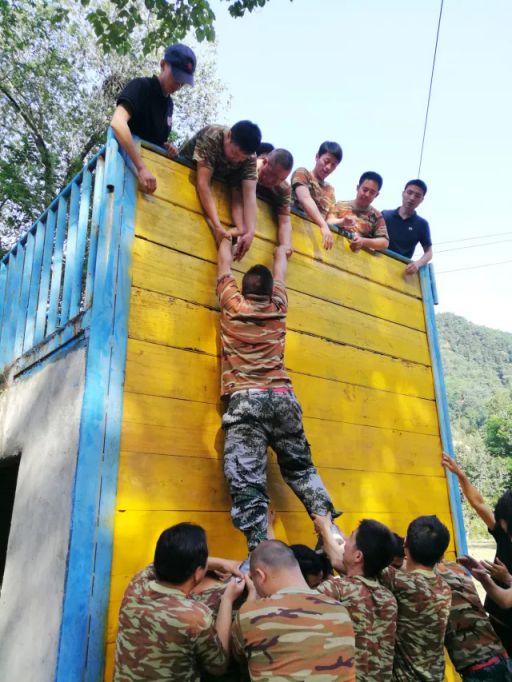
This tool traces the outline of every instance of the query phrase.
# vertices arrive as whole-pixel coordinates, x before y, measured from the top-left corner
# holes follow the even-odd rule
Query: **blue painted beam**
[[[89,248],[85,290],[84,297],[84,307],[87,308],[91,305],[92,299],[95,269],[96,265],[98,236],[100,212],[104,180],[104,157],[98,159],[95,170],[94,181],[93,203],[89,236]]]
[[[18,357],[22,354],[27,318],[27,310],[29,298],[35,243],[35,238],[33,234],[29,234],[24,249],[25,253],[21,288],[19,301],[16,312],[17,315],[15,339],[13,353],[13,359]],[[40,229],[45,228],[41,224]]]
[[[23,246],[19,246],[9,253],[9,258],[6,262],[8,269],[6,297],[8,304],[8,309],[5,314],[1,332],[0,349],[0,368],[2,368],[13,360],[14,346],[16,327],[16,315],[20,290],[22,271],[23,271],[24,251]]]
[[[68,204],[68,200],[65,196],[61,196],[58,202],[57,217],[57,223],[55,241],[53,253],[50,292],[46,334],[51,334],[57,327],[59,316],[59,307],[61,292],[63,265],[63,248],[65,237],[67,218]]]
[[[51,211],[47,214],[46,223],[46,230],[43,249],[43,253],[38,301],[37,305],[36,318],[33,343],[36,345],[41,342],[45,335],[46,319],[48,308],[52,253],[55,234],[56,216],[56,211]]]
[[[91,197],[92,177],[91,171],[84,170],[83,178],[81,188],[80,204],[77,231],[76,247],[73,272],[71,282],[71,288],[70,309],[69,314],[71,318],[77,314],[80,308],[82,288],[82,283],[85,279],[84,266],[84,261],[89,219],[90,201]]]
[[[70,311],[72,284],[75,278],[75,272],[78,266],[76,257],[77,239],[80,198],[80,188],[78,183],[74,183],[71,190],[69,209],[69,217],[67,231],[64,278],[61,306],[59,321],[59,326],[64,325],[70,317]]]
[[[30,289],[26,318],[25,335],[23,345],[23,350],[25,351],[31,348],[34,344],[35,325],[37,308],[39,296],[39,291],[45,234],[44,226],[42,223],[40,228],[35,231],[35,242]]]
[[[2,262],[0,264],[0,338],[4,313],[6,309],[6,296],[7,274],[7,267],[6,263]]]

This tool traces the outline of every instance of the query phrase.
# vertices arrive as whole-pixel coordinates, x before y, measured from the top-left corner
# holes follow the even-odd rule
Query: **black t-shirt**
[[[512,575],[512,541],[498,523],[493,529],[488,529],[488,531],[494,538],[497,544],[496,557],[500,559],[505,565]],[[489,614],[497,619],[510,628],[512,628],[512,609],[503,609],[496,604],[487,596],[484,605]],[[497,583],[500,587],[507,588],[510,586]]]
[[[425,250],[432,245],[429,226],[428,222],[415,213],[404,221],[397,210],[386,210],[382,211],[389,237],[389,249],[408,258],[412,258],[417,244],[420,243]]]
[[[123,105],[131,115],[128,125],[132,133],[151,143],[161,146],[167,141],[172,126],[173,102],[170,96],[163,95],[158,78],[154,76],[150,78],[144,77],[133,79],[127,84],[118,97],[117,105]]]

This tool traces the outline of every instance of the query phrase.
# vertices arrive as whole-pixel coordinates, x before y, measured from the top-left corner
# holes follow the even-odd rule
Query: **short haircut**
[[[292,545],[289,545],[298,563],[303,576],[307,580],[307,576],[321,574],[324,579],[328,576],[332,569],[330,563],[323,554],[318,554],[312,549],[302,544],[296,544]]]
[[[289,546],[282,542],[277,540],[267,540],[262,542],[251,552],[250,561],[251,571],[260,564],[264,565],[271,569],[296,569],[300,568],[293,552]]]
[[[384,568],[388,566],[393,559],[394,553],[394,540],[393,535],[389,529],[383,524],[377,521],[365,519],[361,521],[356,532],[355,541],[356,547],[363,553],[363,568],[364,576],[368,578],[376,578]]]
[[[449,544],[450,538],[450,534],[446,526],[435,516],[421,516],[412,521],[407,530],[406,540],[408,549],[412,559],[417,563],[424,565],[428,567],[433,567],[436,563],[440,561]]]
[[[332,141],[324,141],[320,146],[318,152],[318,156],[322,156],[324,154],[329,153],[333,155],[337,160],[339,164],[342,160],[343,154],[341,146],[337,143]]]
[[[362,174],[359,180],[359,187],[364,181],[369,180],[375,182],[377,185],[380,192],[381,187],[382,189],[383,180],[382,176],[376,172],[372,171],[367,171]]]
[[[206,566],[208,555],[208,550],[205,531],[202,527],[191,523],[180,523],[162,531],[156,545],[154,559],[154,567],[157,579],[180,585],[190,578],[197,568]]]
[[[256,151],[257,156],[267,155],[274,150],[274,146],[270,143],[265,142],[261,142]]]
[[[277,165],[283,168],[284,170],[291,171],[294,161],[292,154],[287,150],[279,148],[280,149],[274,149],[268,156],[268,160],[273,166]]]
[[[512,535],[512,491],[507,491],[497,501],[494,511],[495,520],[498,525],[500,520],[504,520],[507,525],[507,531],[508,535]]]
[[[393,553],[393,557],[398,557],[403,559],[405,555],[404,546],[404,538],[397,534],[398,533],[393,533],[394,542]]]
[[[248,154],[252,154],[256,152],[261,142],[261,132],[258,126],[249,120],[242,120],[233,125],[231,129],[231,141],[238,146],[243,153]]]
[[[272,296],[273,286],[273,277],[271,272],[266,266],[258,264],[250,268],[243,277],[242,282],[242,294],[244,297],[248,295]]]
[[[412,179],[414,180],[409,180],[406,184],[404,188],[404,190],[408,188],[409,186],[413,185],[419,187],[422,191],[425,196],[427,192],[427,186],[425,182],[419,179]]]

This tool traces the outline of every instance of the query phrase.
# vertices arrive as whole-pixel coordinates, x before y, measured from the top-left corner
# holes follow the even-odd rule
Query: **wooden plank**
[[[428,365],[429,361],[427,341],[424,333],[384,320],[369,316],[359,312],[293,291],[289,291],[289,301],[288,328],[310,333],[353,346],[366,348],[395,357]],[[133,278],[134,286],[169,295],[210,307],[217,305],[214,287],[216,270],[213,264],[137,239],[135,243]],[[195,282],[192,289],[190,282]]]
[[[51,280],[49,302],[47,325],[46,331],[47,335],[51,334],[57,327],[60,295],[62,281],[63,259],[63,248],[66,229],[66,223],[68,204],[67,197],[61,196],[58,203],[57,222],[55,241],[53,252]]]
[[[365,251],[354,254],[350,251],[348,242],[344,237],[334,234],[334,248],[326,252],[321,245],[320,230],[313,223],[296,215],[292,215],[293,241],[295,251],[308,255],[327,263],[339,263],[343,259],[343,267],[354,273],[421,298],[418,276],[404,278],[404,264],[382,253],[369,253]],[[149,169],[155,174],[158,184],[156,193],[151,197],[139,194],[138,205],[140,212],[146,211],[150,206],[159,202],[176,205],[202,216],[202,210],[195,191],[195,172],[177,163],[150,154],[146,157]],[[271,207],[259,199],[257,203],[257,234],[273,242],[276,240],[276,227]],[[228,225],[232,223],[229,194],[226,187],[220,183],[214,183],[213,190],[221,221]]]
[[[34,341],[35,327],[41,276],[41,270],[45,237],[45,231],[41,223],[35,233],[35,242],[29,299],[28,301],[25,332],[23,348],[24,352],[30,349],[34,346]]]
[[[43,339],[45,334],[46,318],[48,310],[48,303],[52,255],[55,232],[56,220],[56,211],[51,209],[47,215],[45,237],[43,249],[43,257],[41,269],[41,275],[34,333],[34,345],[39,344]]]
[[[317,378],[290,372],[291,379],[305,415],[311,417],[425,433],[437,433],[438,425],[435,404],[431,401]],[[219,371],[217,357],[155,345],[130,339],[128,343],[128,355],[125,390],[131,392],[218,404]]]
[[[6,294],[7,278],[8,268],[6,262],[0,262],[0,338],[4,317],[4,313],[7,309],[6,302]]]
[[[96,164],[94,176],[94,182],[93,203],[89,236],[88,260],[87,267],[86,282],[84,298],[84,307],[86,308],[91,305],[96,263],[98,235],[99,228],[100,212],[102,199],[104,171],[105,162],[104,158],[99,157]]]
[[[90,170],[84,169],[82,178],[80,199],[76,238],[76,248],[73,261],[73,269],[71,277],[71,290],[69,314],[70,318],[74,317],[79,311],[81,300],[82,286],[82,282],[84,275],[84,260],[89,218],[89,214],[91,195],[92,175]]]
[[[64,278],[59,325],[65,324],[70,317],[70,308],[72,288],[75,277],[76,265],[77,239],[79,213],[80,189],[77,182],[73,182],[71,191],[68,226],[67,232],[65,266]]]
[[[288,369],[312,375],[430,399],[434,397],[431,368],[409,362],[375,354],[369,351],[340,344],[290,330],[287,334],[285,360]],[[158,293],[133,287],[132,294],[129,336],[139,340],[186,349],[192,349],[211,354],[219,355],[219,313],[211,309]]]
[[[27,309],[30,290],[35,242],[35,236],[31,231],[27,235],[23,250],[24,252],[24,262],[20,294],[18,303],[15,307],[16,321],[16,326],[13,355],[13,358],[17,358],[22,354],[25,331],[27,320]],[[39,229],[45,227],[39,223]]]
[[[17,248],[8,255],[7,266],[8,270],[7,275],[6,302],[8,303],[2,324],[0,346],[0,368],[14,360],[14,345],[16,330],[16,314],[18,310],[18,302],[21,284],[25,251],[19,243]]]
[[[310,443],[315,463],[319,466],[344,469],[405,473],[427,476],[442,476],[441,447],[438,435],[427,435],[383,428],[370,427],[311,418],[304,418],[305,432]],[[129,393],[125,393],[123,412],[123,424],[121,449],[127,451],[212,459],[223,459],[223,433],[221,427],[221,411],[219,405],[190,401]]]

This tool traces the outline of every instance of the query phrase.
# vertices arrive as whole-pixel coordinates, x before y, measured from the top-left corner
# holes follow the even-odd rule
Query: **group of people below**
[[[300,167],[292,174],[291,185],[285,181],[294,164],[288,150],[261,148],[261,130],[250,121],[240,121],[231,128],[213,125],[201,129],[179,152],[197,167],[197,192],[218,246],[216,291],[220,306],[221,395],[224,400],[224,470],[231,497],[231,521],[245,534],[250,557],[242,564],[209,558],[204,530],[190,523],[165,530],[157,544],[153,565],[136,576],[129,585],[121,607],[116,660],[115,682],[208,680],[210,675],[228,674],[227,679],[332,681],[338,680],[440,682],[444,674],[443,643],[464,680],[512,680],[507,641],[503,646],[481,605],[468,574],[459,565],[441,560],[449,544],[449,530],[434,516],[423,516],[410,523],[403,547],[404,565],[390,566],[397,554],[396,539],[390,530],[375,520],[364,520],[344,543],[333,521],[339,514],[313,463],[310,448],[304,432],[302,412],[284,363],[288,301],[285,283],[288,259],[292,254],[290,208],[294,201],[321,230],[324,248],[333,247],[330,223],[341,227],[350,238],[352,250],[390,248],[410,257],[418,240],[426,250],[422,258],[406,267],[412,273],[432,257],[428,224],[414,213],[427,189],[419,178],[406,183],[400,209],[380,214],[371,206],[383,182],[373,171],[361,176],[354,201],[336,203],[333,189],[324,181],[342,159],[341,147],[332,141],[321,144],[312,172]],[[111,127],[137,169],[143,191],[154,192],[157,184],[134,144],[132,133],[157,144],[166,144],[171,156],[178,152],[166,142],[172,122],[172,93],[184,83],[193,84],[195,54],[180,43],[166,49],[159,78],[131,80],[119,97]],[[305,581],[293,549],[272,538],[266,482],[268,446],[274,450],[284,480],[302,502],[323,542],[323,548],[338,576],[325,567],[316,571],[316,591]],[[244,273],[240,289],[231,271],[232,261],[243,257],[250,247],[255,233],[257,191],[276,208],[278,236],[271,269],[257,264]],[[231,184],[234,231],[221,224],[211,185],[214,176]],[[206,569],[232,573],[235,577],[226,583],[206,574]],[[486,585],[487,568],[475,561],[470,566]],[[510,542],[508,521],[495,512],[495,520]]]
[[[378,251],[386,248],[411,260],[418,242],[422,245],[424,253],[419,259],[406,265],[406,274],[412,274],[432,259],[432,245],[428,222],[415,213],[427,193],[427,185],[420,179],[412,179],[405,184],[401,204],[397,209],[380,212],[372,206],[382,187],[382,176],[374,171],[363,172],[357,185],[355,199],[336,202],[334,188],[326,180],[342,161],[342,148],[337,142],[325,141],[319,146],[313,169],[298,168],[293,171],[290,184],[287,179],[293,168],[294,160],[290,151],[262,142],[260,127],[248,120],[239,121],[230,128],[222,125],[208,125],[199,131],[178,150],[168,142],[174,106],[170,95],[186,84],[192,85],[197,61],[192,50],[185,45],[177,44],[169,47],[160,63],[160,74],[151,78],[136,78],[129,82],[119,95],[111,126],[118,140],[135,165],[142,190],[149,194],[156,190],[156,179],[148,169],[133,139],[134,134],[165,149],[171,158],[177,157],[193,163],[197,171],[197,193],[209,224],[218,240],[228,235],[236,240],[235,259],[241,260],[250,247],[256,231],[256,195],[264,198],[274,208],[278,226],[278,243],[291,246],[292,238],[290,211],[292,207],[304,213],[320,230],[324,249],[332,249],[333,233],[329,226],[338,226],[349,239],[352,251],[357,252],[363,248]],[[214,177],[224,181],[231,187],[231,206],[233,229],[229,230],[221,223],[211,185]]]

